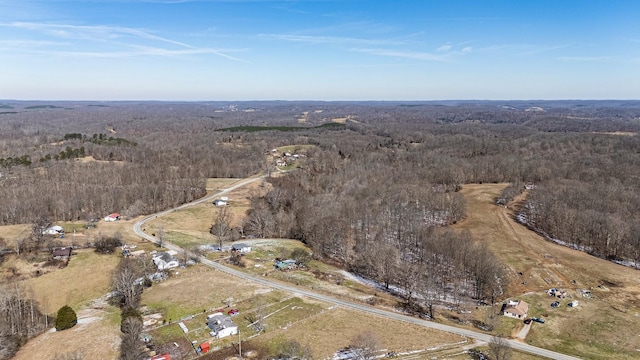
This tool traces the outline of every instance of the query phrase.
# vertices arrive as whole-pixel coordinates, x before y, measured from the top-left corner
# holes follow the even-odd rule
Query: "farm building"
[[[58,260],[68,260],[70,257],[72,252],[72,248],[70,247],[61,247],[57,248],[53,248],[53,259]]]
[[[158,355],[151,357],[151,360],[170,360],[170,354],[166,353],[165,354],[159,355]]]
[[[506,307],[504,311],[504,316],[520,319],[526,318],[528,315],[528,310],[529,306],[526,302],[518,300],[509,300]]]
[[[247,244],[241,243],[237,243],[232,245],[232,251],[234,252],[247,253],[251,251],[251,247]]]
[[[120,220],[120,214],[118,213],[112,213],[104,218],[104,221],[108,222],[112,222],[115,221]]]
[[[175,258],[171,252],[161,252],[156,254],[153,258],[153,263],[157,266],[158,270],[166,270],[177,267],[179,266],[179,262],[177,258]]]
[[[220,313],[216,313],[208,316],[207,319],[207,325],[211,330],[210,334],[215,337],[219,339],[225,337],[238,334],[238,328],[236,324],[228,317]]]

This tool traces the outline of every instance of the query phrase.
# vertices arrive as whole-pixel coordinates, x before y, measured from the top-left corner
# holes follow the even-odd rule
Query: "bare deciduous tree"
[[[497,360],[510,360],[512,356],[512,350],[511,346],[506,339],[497,336],[493,336],[489,343],[489,351],[492,355],[492,359]]]
[[[219,248],[222,250],[223,242],[227,240],[231,234],[231,229],[232,215],[227,207],[222,207],[218,212],[215,217],[214,221],[210,229],[210,233],[216,237],[218,241]]]
[[[138,317],[126,317],[121,324],[122,333],[121,337],[120,354],[120,360],[140,360],[145,359],[147,355],[141,340],[141,336],[143,328],[143,323]]]
[[[280,342],[277,347],[276,352],[275,358],[281,360],[310,360],[313,358],[309,346],[302,346],[297,340],[293,339]]]
[[[354,353],[355,359],[362,360],[367,360],[374,359],[381,348],[381,343],[378,337],[373,332],[367,331],[357,335],[352,339],[350,343],[350,347]]]
[[[118,266],[112,279],[112,288],[121,296],[121,306],[124,307],[137,308],[139,303],[142,289],[140,285],[136,284],[136,280],[141,276],[136,265],[135,260],[127,258],[123,258]]]

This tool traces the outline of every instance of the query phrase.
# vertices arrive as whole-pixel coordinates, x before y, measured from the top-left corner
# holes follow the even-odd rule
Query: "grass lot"
[[[517,202],[506,208],[493,205],[493,199],[506,184],[464,185],[462,192],[467,201],[467,218],[453,227],[460,229],[468,229],[476,239],[485,242],[509,267],[511,284],[507,295],[525,300],[531,304],[530,316],[542,316],[547,320],[545,324],[534,324],[525,341],[530,344],[588,359],[626,359],[637,358],[640,347],[640,337],[634,329],[640,329],[640,287],[638,271],[590,256],[584,253],[551,243],[513,220],[514,210],[519,206]],[[573,298],[562,300],[559,309],[551,309],[550,304],[554,300],[542,291],[552,287],[566,289]],[[590,289],[595,297],[588,299],[580,296],[577,289]],[[574,299],[580,302],[578,308],[570,308],[565,304]]]
[[[23,346],[13,359],[17,360],[52,359],[57,355],[76,353],[82,355],[84,359],[91,359],[114,360],[118,359],[120,339],[119,318],[119,309],[109,307],[104,309],[89,309],[78,313],[79,323],[71,329],[59,332],[52,331],[44,333],[36,337]],[[113,324],[112,318],[118,317],[117,323]]]
[[[305,150],[302,152],[306,152],[306,150],[310,149],[315,147],[315,145],[304,145],[301,144],[297,145],[290,145],[278,147],[277,149],[279,153],[284,153],[288,152],[292,154],[298,153],[300,151]]]
[[[142,303],[147,306],[149,312],[157,312],[164,315],[165,320],[174,321],[188,315],[198,314],[216,309],[224,306],[223,300],[232,298],[234,304],[261,293],[272,291],[265,287],[258,286],[252,283],[247,283],[229,275],[217,271],[202,265],[197,265],[184,269],[179,269],[177,275],[172,276],[169,280],[159,283],[154,283],[152,287],[145,289],[142,298]]]
[[[109,291],[112,271],[116,268],[119,258],[114,255],[103,255],[97,254],[91,249],[77,251],[77,255],[73,255],[67,267],[24,281],[26,287],[32,289],[35,297],[48,313],[55,313],[62,305],[69,305],[76,310],[90,300],[100,297]]]
[[[337,307],[331,307],[302,321],[294,323],[284,329],[268,332],[259,338],[259,341],[269,344],[279,337],[297,340],[301,344],[310,346],[314,358],[320,359],[328,357],[338,349],[346,347],[352,338],[365,331],[370,331],[377,335],[385,348],[389,351],[404,352],[415,350],[423,350],[428,348],[450,344],[460,345],[464,340],[459,336],[381,318]]]
[[[188,246],[216,243],[216,238],[209,234],[209,230],[217,215],[222,208],[214,206],[211,202],[206,202],[182,209],[145,223],[144,231],[149,234],[158,234],[158,230],[162,228],[166,236],[166,240],[180,246]],[[261,180],[225,194],[229,199],[229,204],[226,208],[232,216],[231,227],[240,227],[250,203],[250,195],[265,192],[269,185],[262,181]],[[209,179],[207,186],[216,189],[227,187],[238,180],[218,179]]]

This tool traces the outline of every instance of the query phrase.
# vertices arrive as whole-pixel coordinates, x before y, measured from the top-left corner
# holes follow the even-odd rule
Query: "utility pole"
[[[242,358],[241,340],[240,330],[239,326],[238,328],[239,344],[239,357]]]

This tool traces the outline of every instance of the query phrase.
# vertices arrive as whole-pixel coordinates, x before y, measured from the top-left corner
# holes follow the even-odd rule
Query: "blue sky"
[[[509,1],[473,0],[466,1],[404,0],[387,1],[343,0],[85,0],[1,0],[0,5],[0,99],[79,100],[363,100],[516,99],[640,99],[640,1],[597,0]]]

